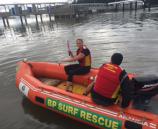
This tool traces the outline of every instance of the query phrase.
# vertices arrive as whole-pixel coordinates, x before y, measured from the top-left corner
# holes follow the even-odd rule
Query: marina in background
[[[9,21],[10,18],[13,17],[19,17],[22,25],[25,24],[27,25],[28,24],[27,19],[30,15],[33,15],[35,18],[37,23],[39,22],[38,17],[40,18],[40,22],[43,23],[43,15],[48,15],[49,17],[50,22],[52,21],[52,17],[59,18],[77,18],[81,17],[86,16],[89,14],[104,12],[117,11],[123,11],[128,10],[132,11],[133,10],[137,11],[137,9],[145,9],[144,2],[140,0],[125,0],[127,1],[123,1],[104,3],[72,3],[64,2],[44,3],[28,3],[8,4],[1,4],[0,7],[0,16],[3,22],[4,27],[10,26]]]

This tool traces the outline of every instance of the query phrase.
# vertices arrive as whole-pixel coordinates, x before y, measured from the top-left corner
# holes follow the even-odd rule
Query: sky
[[[43,2],[41,3],[48,2],[66,2],[69,0],[0,0],[0,4],[6,4],[19,3],[32,3],[35,2],[33,3]]]

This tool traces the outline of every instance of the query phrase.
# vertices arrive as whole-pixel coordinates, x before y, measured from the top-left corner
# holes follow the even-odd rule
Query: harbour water
[[[93,67],[99,67],[101,64],[109,61],[111,55],[115,52],[121,52],[124,56],[124,60],[122,66],[127,72],[136,73],[137,75],[152,74],[158,75],[158,8],[154,8],[149,12],[145,12],[142,10],[135,12],[112,12],[92,15],[78,20],[66,20],[66,19],[54,21],[50,24],[48,18],[44,19],[44,24],[39,23],[39,25],[35,24],[35,19],[30,21],[27,26],[20,26],[20,19],[10,19],[10,28],[4,28],[3,25],[2,20],[0,20],[0,128],[3,129],[82,129],[93,128],[71,120],[50,111],[45,110],[32,104],[19,93],[15,86],[16,63],[26,58],[33,61],[47,61],[52,62],[68,57],[66,44],[69,39],[71,49],[75,51],[76,47],[75,40],[78,38],[83,38],[86,44],[92,52]],[[158,114],[158,109],[157,111],[158,104],[155,102],[158,100],[158,96],[155,96],[150,104],[150,110],[151,110]]]

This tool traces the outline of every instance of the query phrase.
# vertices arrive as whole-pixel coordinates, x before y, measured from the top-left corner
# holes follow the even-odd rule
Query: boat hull
[[[125,109],[125,113],[119,112],[121,111],[120,106],[116,105],[105,107],[97,105],[93,102],[90,97],[77,94],[70,93],[56,87],[50,86],[45,84],[38,80],[38,77],[56,78],[59,79],[66,80],[67,77],[64,71],[64,65],[60,65],[51,63],[37,62],[20,62],[18,65],[18,70],[16,76],[16,85],[19,90],[33,103],[42,107],[53,111],[76,120],[98,128],[109,129],[126,129],[128,126],[128,129],[134,129],[130,125],[138,127],[141,129],[156,129],[158,122],[158,117],[157,115],[129,108]],[[92,69],[90,73],[86,75],[80,76],[75,76],[74,81],[83,85],[88,85],[96,75],[98,71],[97,69]]]

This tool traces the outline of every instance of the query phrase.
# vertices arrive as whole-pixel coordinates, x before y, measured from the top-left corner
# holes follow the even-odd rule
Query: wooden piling
[[[7,26],[10,27],[8,18],[6,17]]]
[[[135,11],[137,11],[137,6],[138,8],[137,4],[137,0],[135,3]]]
[[[38,25],[38,16],[39,15],[35,14],[36,22]]]
[[[52,21],[50,12],[49,14],[49,18],[50,22]]]
[[[2,18],[4,26],[5,27],[6,27],[5,18],[3,16]]]
[[[151,1],[148,1],[148,11],[151,11]]]
[[[25,24],[28,25],[27,19],[25,14],[24,18],[25,20]]]
[[[21,15],[20,16],[21,25],[23,25],[23,19]]]
[[[144,2],[143,8],[144,12],[146,8],[146,2]]]
[[[125,7],[125,3],[123,1],[123,8],[122,9],[124,13]]]
[[[41,23],[43,24],[43,21],[42,14],[40,14]]]
[[[118,11],[118,4],[116,4],[115,7],[115,11]]]
[[[132,1],[131,3],[130,1],[130,11],[134,8],[132,7],[133,5]]]

